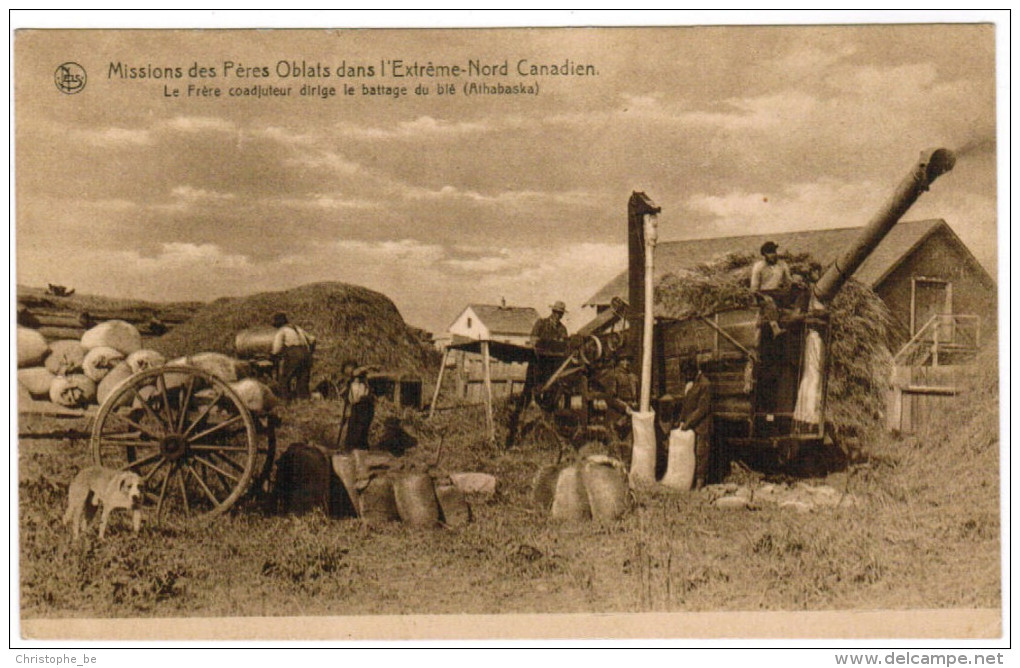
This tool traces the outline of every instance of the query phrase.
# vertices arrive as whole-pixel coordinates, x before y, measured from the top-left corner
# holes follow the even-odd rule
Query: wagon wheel
[[[215,517],[230,508],[247,490],[256,469],[256,460],[261,451],[256,446],[256,426],[250,412],[225,382],[201,369],[175,366],[151,369],[131,376],[115,389],[99,410],[93,428],[91,441],[94,460],[99,465],[139,473],[145,482],[146,501],[155,505],[155,521],[160,522],[169,512],[176,511],[188,519]]]

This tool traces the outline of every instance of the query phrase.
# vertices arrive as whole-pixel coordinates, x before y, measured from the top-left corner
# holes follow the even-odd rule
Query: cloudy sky
[[[22,32],[15,40],[17,281],[26,285],[67,284],[84,293],[166,300],[209,299],[330,280],[363,285],[389,295],[409,323],[440,332],[468,302],[507,302],[545,309],[555,299],[567,300],[572,329],[588,318],[579,305],[625,267],[626,204],[631,190],[643,190],[661,206],[660,239],[674,239],[865,224],[927,145],[965,149],[954,172],[942,178],[906,218],[943,217],[993,272],[996,253],[994,30],[991,26],[935,26],[299,32]],[[379,77],[379,62],[397,60],[427,64],[508,63],[507,77]],[[597,75],[582,77],[517,75],[520,60],[533,64],[593,64]],[[54,86],[54,68],[66,60],[81,64],[89,76],[84,90],[65,95]],[[538,95],[464,96],[462,86],[469,82],[539,85]],[[110,72],[111,62],[128,67],[182,67],[182,79],[126,79]],[[229,89],[262,84],[292,88],[291,97],[259,99],[229,97]],[[330,66],[330,77],[277,77],[278,62]],[[302,84],[340,87],[354,83],[356,96],[300,97]],[[363,96],[361,85],[408,86],[407,97]],[[376,77],[337,78],[340,64],[375,66]],[[218,86],[221,98],[187,97],[188,84]],[[217,78],[200,80],[186,76],[192,63],[216,68]],[[237,77],[238,67],[269,69],[269,78]],[[454,82],[457,94],[437,96],[435,83]],[[428,97],[412,94],[417,84],[433,87]],[[165,97],[164,86],[181,88],[181,97]]]

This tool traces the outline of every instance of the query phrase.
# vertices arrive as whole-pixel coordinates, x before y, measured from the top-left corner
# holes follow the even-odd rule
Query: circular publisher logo
[[[58,90],[65,94],[75,94],[83,90],[86,84],[87,76],[83,67],[75,62],[66,62],[58,66],[54,74],[55,84]]]

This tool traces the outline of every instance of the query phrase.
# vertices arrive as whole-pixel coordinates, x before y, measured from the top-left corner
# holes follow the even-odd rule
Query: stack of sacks
[[[338,454],[333,456],[333,468],[354,503],[356,511],[364,523],[371,525],[393,521],[401,521],[412,526],[430,528],[444,525],[450,527],[462,526],[472,521],[471,510],[463,492],[449,476],[432,470],[424,471],[413,463],[402,461],[386,452],[355,450],[350,455]]]
[[[594,519],[603,522],[615,521],[626,512],[629,500],[627,475],[625,467],[619,460],[603,455],[590,455],[571,465],[561,469],[555,466],[542,467],[537,473],[533,482],[532,499],[536,506],[556,520],[576,522]]]

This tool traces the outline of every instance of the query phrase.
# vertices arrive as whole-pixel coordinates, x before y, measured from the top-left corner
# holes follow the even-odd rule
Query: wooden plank
[[[448,347],[444,352],[444,353],[432,399],[428,418],[431,419],[434,414],[436,407],[436,405],[441,388],[446,365],[450,352]]]
[[[489,342],[487,340],[481,342],[481,347],[485,377],[486,411],[486,419],[488,434],[490,442],[495,441],[495,431],[493,415],[493,399],[490,370],[489,347]]]

